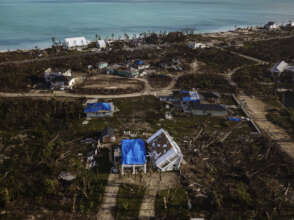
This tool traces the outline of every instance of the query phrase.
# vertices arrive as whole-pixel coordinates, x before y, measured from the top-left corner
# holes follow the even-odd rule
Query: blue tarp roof
[[[125,139],[121,141],[122,151],[122,164],[129,165],[138,165],[145,164],[146,162],[146,155],[145,144],[143,140],[141,139]]]
[[[88,103],[86,109],[85,107],[84,113],[89,113],[103,111],[111,111],[111,107],[110,103],[100,102],[96,102],[98,103]]]
[[[185,102],[199,102],[199,99],[198,99],[194,97],[188,96],[186,96],[182,98],[182,101]]]
[[[184,96],[182,99],[183,102],[199,102],[200,99],[198,93],[194,91],[188,92],[190,91],[181,91],[182,94],[189,94],[189,96]]]
[[[228,120],[238,122],[242,121],[241,120],[241,118],[239,118],[229,117]]]
[[[143,65],[145,63],[141,60],[137,60],[136,63],[138,65]]]

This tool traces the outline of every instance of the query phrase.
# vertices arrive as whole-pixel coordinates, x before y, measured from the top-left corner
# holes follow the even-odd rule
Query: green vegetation
[[[141,186],[134,185],[128,184],[122,184],[119,189],[117,202],[116,213],[116,219],[137,219],[139,215],[140,208],[144,197],[145,192],[145,188]]]
[[[155,209],[156,217],[160,219],[179,219],[183,220],[185,219],[189,219],[188,200],[187,195],[184,189],[180,188],[176,188],[174,189],[162,190],[157,194],[155,204]]]

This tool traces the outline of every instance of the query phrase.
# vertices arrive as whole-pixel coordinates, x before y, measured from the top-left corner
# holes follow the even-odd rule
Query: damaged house
[[[284,61],[282,61],[277,63],[270,69],[272,76],[272,77],[277,78],[279,78],[286,75],[290,75],[292,82],[294,82],[294,65],[291,65]]]
[[[84,80],[80,77],[72,77],[72,73],[70,69],[63,71],[52,70],[51,68],[47,68],[49,69],[45,70],[44,75],[45,82],[48,83],[51,89],[57,89],[61,90],[68,89],[72,89],[74,86],[75,85],[82,82]]]
[[[168,132],[163,129],[160,129],[147,140],[147,146],[149,153],[149,155],[152,165],[157,168],[161,171],[170,171],[179,169],[182,161],[183,159],[183,155],[181,151],[181,150],[177,144],[169,134]]]

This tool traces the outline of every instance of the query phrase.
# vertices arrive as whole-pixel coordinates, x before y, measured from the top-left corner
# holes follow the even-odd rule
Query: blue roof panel
[[[85,107],[84,113],[92,113],[102,111],[111,111],[111,107],[110,103],[98,102],[96,103],[88,103],[86,109]]]
[[[121,141],[122,151],[122,164],[129,165],[142,165],[146,163],[146,155],[145,144],[143,140],[141,139],[125,139]]]

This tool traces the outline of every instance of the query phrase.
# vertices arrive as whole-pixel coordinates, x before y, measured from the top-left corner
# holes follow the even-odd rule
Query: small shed
[[[201,48],[199,49],[203,48],[207,48],[208,46],[206,44],[194,42],[193,41],[189,41],[191,42],[187,42],[189,43],[187,44],[189,48],[194,49],[196,49]]]
[[[122,165],[121,173],[124,174],[124,169],[127,168],[132,168],[134,175],[136,172],[136,168],[142,168],[144,169],[144,173],[146,173],[146,153],[145,144],[143,140],[141,139],[125,139],[121,141],[121,167]]]
[[[116,139],[114,132],[114,129],[112,128],[107,127],[102,130],[100,139],[102,143],[113,143],[117,140]]]

